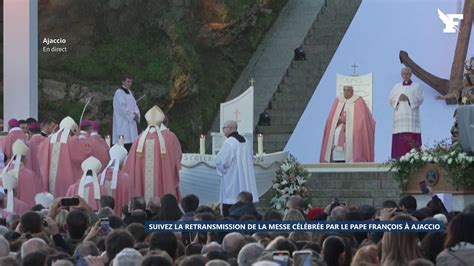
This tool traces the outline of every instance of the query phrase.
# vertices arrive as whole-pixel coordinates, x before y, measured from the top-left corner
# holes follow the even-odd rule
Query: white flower
[[[279,203],[277,203],[275,207],[278,211],[279,210],[281,209],[281,204]]]
[[[436,163],[440,162],[439,161],[439,158],[438,157],[434,157],[433,161]]]
[[[276,183],[273,185],[273,189],[278,189],[280,185],[281,184]]]
[[[281,185],[285,185],[289,183],[285,180],[284,179],[281,183]]]
[[[427,162],[429,161],[429,157],[425,155],[422,156],[422,161]]]
[[[452,158],[449,158],[447,161],[447,162],[449,165],[452,164],[453,161]]]
[[[411,158],[410,161],[410,163],[414,163],[414,158]]]
[[[417,152],[415,148],[414,148],[410,150],[410,153],[416,153]]]
[[[281,169],[285,172],[289,171],[291,169],[291,165],[288,163],[283,164],[281,165]]]
[[[403,162],[407,161],[407,156],[403,155],[402,157],[401,155],[400,161]]]

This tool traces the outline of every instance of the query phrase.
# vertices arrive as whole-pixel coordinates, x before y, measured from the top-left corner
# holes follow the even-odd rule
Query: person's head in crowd
[[[397,208],[398,206],[396,202],[392,200],[385,200],[382,204],[382,208]]]
[[[417,203],[416,199],[412,196],[410,195],[406,195],[408,196],[404,196],[399,202],[399,207],[408,213],[412,213],[413,212],[417,209]]]
[[[310,241],[311,239],[311,234],[308,232],[291,232],[288,238],[290,240],[296,243],[296,242],[301,241]]]
[[[92,131],[92,125],[91,121],[87,119],[84,119],[80,122],[79,127],[80,125],[80,130],[83,131],[84,131],[90,134]]]
[[[195,213],[194,218],[195,221],[211,221],[216,219],[216,217],[213,213],[205,212],[203,213]]]
[[[206,255],[208,253],[212,251],[223,251],[223,249],[221,245],[216,242],[211,242],[211,243],[204,245],[201,251],[201,255]]]
[[[229,258],[237,258],[238,254],[243,246],[245,245],[245,240],[242,234],[235,232],[226,235],[223,240],[222,245],[222,249],[227,253]]]
[[[410,261],[422,257],[420,250],[417,244],[417,240],[418,240],[416,232],[384,232],[382,240],[382,265],[406,265]],[[390,220],[395,221],[399,221],[403,222],[410,221],[414,221],[414,218],[408,215],[401,214],[395,216]]]
[[[357,214],[358,212],[361,216],[361,219],[364,220],[369,220],[373,218],[376,212],[376,210],[373,206],[364,204],[366,205],[360,205],[357,209]]]
[[[18,214],[12,213],[8,215],[6,219],[7,227],[8,227],[13,230],[14,230],[17,225],[20,221],[20,217]],[[3,198],[7,199],[5,194],[0,192],[0,206],[4,206],[1,204],[4,203],[6,204],[6,202],[2,202]]]
[[[179,266],[205,266],[205,265],[208,261],[208,259],[200,255],[191,255],[193,256],[186,257],[182,260],[180,261]]]
[[[0,235],[0,257],[3,257],[9,255],[10,249],[10,245],[7,239],[2,235],[1,237]]]
[[[140,253],[140,252],[132,248],[125,248],[119,252],[115,257],[112,262],[112,266],[140,266],[142,262],[143,258],[143,257]]]
[[[176,221],[180,219],[183,214],[178,205],[178,204],[177,200],[175,196],[171,194],[165,194],[161,199],[161,207],[159,212],[157,216],[158,220]]]
[[[418,258],[420,259],[415,259],[409,262],[408,266],[434,266],[433,262],[432,262],[428,260],[423,258]]]
[[[250,266],[255,262],[256,262],[264,250],[264,248],[261,244],[257,243],[249,243],[244,246],[240,251],[238,255],[237,259],[239,266]]]
[[[0,260],[0,265],[5,266],[20,266],[20,262],[13,257],[7,256],[5,257],[1,257]]]
[[[115,215],[111,215],[107,217],[109,220],[109,224],[112,229],[119,229],[123,228],[124,225],[122,220],[119,216]]]
[[[282,214],[276,211],[270,210],[265,213],[262,219],[264,221],[282,221],[283,217]]]
[[[213,209],[211,207],[204,205],[199,206],[196,210],[195,213],[195,214],[204,213],[210,213],[215,214]]]
[[[144,266],[154,266],[158,265],[163,266],[173,266],[173,263],[168,259],[162,256],[158,255],[148,255],[144,257],[141,265]]]
[[[274,261],[266,260],[262,260],[258,261],[251,266],[280,266],[281,264],[282,263],[278,263]]]
[[[161,206],[160,198],[158,197],[150,197],[150,198],[148,201],[148,209],[150,212],[152,217],[158,214],[159,210],[160,210]]]
[[[380,265],[380,261],[379,252],[377,246],[372,244],[373,245],[367,245],[359,248],[356,252],[352,260],[351,265],[355,266],[362,265]]]
[[[133,237],[128,231],[124,230],[113,230],[107,237],[105,241],[105,249],[109,262],[111,262],[119,252],[125,248],[133,248],[135,243],[134,244],[134,239]]]
[[[445,209],[442,201],[437,197],[435,197],[427,203],[426,207],[430,209],[431,211],[431,216],[436,215],[434,214],[444,213],[443,209]]]
[[[330,220],[335,221],[342,221],[346,219],[347,214],[347,210],[345,207],[341,206],[337,206],[331,210],[330,216]]]
[[[106,195],[102,195],[100,198],[100,207],[103,208],[108,207],[113,210],[115,207],[115,200],[112,196]]]
[[[243,191],[238,194],[237,199],[238,202],[247,204],[249,203],[253,203],[253,197],[252,193],[245,191]]]
[[[318,208],[312,208],[308,210],[307,217],[308,220],[313,220],[324,212],[324,208],[316,207]]]
[[[71,239],[81,239],[86,235],[84,235],[89,226],[89,222],[88,217],[83,211],[77,210],[73,210],[68,213],[68,214],[66,218],[66,222],[68,234]]]
[[[52,118],[45,118],[41,123],[41,131],[46,134],[49,135],[53,133],[58,124],[56,120]]]
[[[28,130],[30,134],[31,135],[35,134],[39,134],[41,133],[41,129],[40,125],[36,122],[34,122],[28,125]]]
[[[345,258],[346,258],[345,254],[346,248],[343,239],[337,236],[328,236],[324,241],[322,247],[322,253],[324,260],[327,264],[327,266],[341,266],[345,265]]]
[[[314,242],[311,241],[311,242],[306,243],[302,248],[301,250],[308,250],[308,249],[313,251],[317,253],[321,253],[321,247],[318,243]]]
[[[296,209],[291,209],[284,215],[283,220],[284,221],[305,221],[305,217],[304,216],[301,212],[300,210]]]
[[[46,261],[47,255],[48,257],[48,252],[44,250],[39,250],[37,251],[31,252],[24,257],[22,257],[22,261],[21,262],[23,266],[44,266]]]
[[[147,236],[147,234],[144,230],[144,225],[139,223],[130,223],[126,228],[126,229],[134,238],[136,243],[141,243],[145,241]]]
[[[205,254],[205,257],[209,260],[228,260],[227,254],[223,251],[215,250],[211,250]]]
[[[29,254],[33,252],[43,250],[47,250],[49,247],[47,243],[42,239],[38,238],[32,238],[28,240],[21,245],[21,257],[22,259]]]
[[[430,232],[422,239],[420,247],[421,247],[424,257],[434,263],[436,263],[436,257],[442,252],[444,248],[445,234],[444,232]]]
[[[5,226],[1,225],[0,225],[0,235],[3,236],[10,230]]]
[[[295,209],[300,210],[304,210],[305,206],[305,202],[303,198],[302,197],[298,195],[294,195],[289,198],[287,204],[287,208],[290,210]]]
[[[145,222],[148,218],[147,214],[144,210],[140,209],[138,209],[132,211],[128,220],[128,221],[129,224],[133,223],[137,223],[144,224]]]
[[[136,196],[131,198],[128,207],[129,205],[129,211],[130,213],[135,210],[141,210],[146,211],[146,202],[144,198],[142,197]]]
[[[437,214],[436,214],[432,217],[435,219],[438,221],[439,221],[446,225],[448,222],[448,220],[445,214],[439,213]]]
[[[199,198],[194,194],[189,194],[181,199],[180,203],[182,208],[185,213],[194,212],[196,211],[199,206]]]
[[[64,265],[62,266],[69,265],[73,265],[72,262],[72,258],[69,254],[62,252],[53,252],[55,253],[49,254],[46,258],[45,265]]]
[[[19,126],[24,133],[27,134],[28,132],[28,122],[27,124],[26,120],[19,120]]]
[[[199,243],[192,243],[188,245],[187,245],[185,249],[185,255],[188,256],[196,254],[200,255],[203,247],[203,245]]]
[[[97,214],[98,218],[106,218],[112,215],[114,215],[113,209],[112,209],[109,207],[105,207],[101,208]]]
[[[205,266],[230,266],[232,265],[228,262],[223,260],[217,259],[213,259],[215,260],[211,260],[206,263]]]
[[[42,219],[40,215],[36,212],[30,211],[23,214],[20,219],[21,229],[22,232],[25,233],[33,234],[40,233],[42,230]]]
[[[256,221],[258,220],[256,216],[251,214],[242,214],[244,215],[240,216],[239,221]]]
[[[74,258],[79,258],[89,256],[99,256],[100,252],[95,243],[90,241],[86,241],[84,242],[79,244],[76,248],[73,255]]]
[[[469,244],[474,244],[474,214],[468,214],[462,213],[454,217],[454,218],[449,225],[446,236],[445,244],[445,248],[452,248],[462,242],[471,243]]]
[[[176,258],[177,244],[178,246],[177,239],[174,233],[170,232],[155,232],[150,235],[149,240],[149,246],[150,250],[163,250],[167,252],[173,259],[174,260]]]
[[[288,251],[290,255],[291,254],[295,251],[297,250],[297,248],[295,244],[290,240],[282,236],[278,236],[269,243],[266,248],[268,250],[272,250],[272,249],[277,250]]]

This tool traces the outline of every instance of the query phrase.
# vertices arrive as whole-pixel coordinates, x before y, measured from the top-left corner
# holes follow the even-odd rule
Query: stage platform
[[[389,166],[379,163],[323,163],[321,164],[303,164],[302,166],[306,169],[311,173],[328,173],[332,172],[336,173],[347,172],[389,172]]]

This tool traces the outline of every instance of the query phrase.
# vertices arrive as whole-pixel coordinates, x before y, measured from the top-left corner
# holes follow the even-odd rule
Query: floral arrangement
[[[309,193],[307,188],[306,183],[310,175],[301,165],[291,153],[288,157],[276,172],[276,179],[273,183],[273,188],[276,192],[276,194],[270,201],[271,208],[283,213],[287,210],[287,202],[291,196],[299,195],[300,196],[307,201],[310,199]]]
[[[474,180],[473,176],[474,170],[474,156],[471,156],[462,151],[461,147],[458,144],[452,145],[447,144],[446,141],[442,141],[431,148],[427,148],[419,150],[413,149],[408,153],[397,160],[392,159],[387,163],[390,167],[390,171],[393,171],[396,179],[402,191],[405,192],[408,182],[408,178],[421,168],[428,163],[435,163],[441,166],[446,173],[447,180],[456,188],[463,187],[470,187],[474,186]]]

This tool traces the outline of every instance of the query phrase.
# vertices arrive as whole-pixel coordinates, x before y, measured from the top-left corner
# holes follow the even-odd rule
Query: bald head
[[[39,238],[31,238],[22,244],[21,249],[21,257],[22,259],[27,255],[30,253],[37,251],[43,250],[47,250],[49,248],[48,247],[47,243],[43,240]]]
[[[233,120],[229,120],[224,123],[223,132],[226,137],[227,137],[234,132],[237,131],[237,122]]]
[[[222,247],[224,251],[228,254],[229,258],[237,258],[237,256],[241,249],[245,244],[245,240],[242,234],[234,232],[235,233],[230,233],[225,236],[222,243]]]

